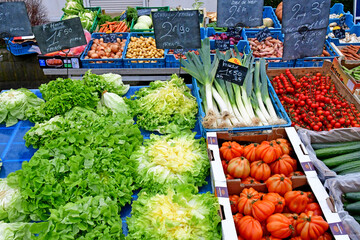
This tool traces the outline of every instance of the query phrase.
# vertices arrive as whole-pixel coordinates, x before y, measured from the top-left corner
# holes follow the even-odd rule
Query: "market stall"
[[[245,6],[238,1],[218,0],[217,12],[195,9],[172,8],[167,6],[151,7],[131,7],[117,16],[109,15],[99,7],[86,8],[82,0],[67,0],[63,9],[64,14],[59,21],[30,27],[25,16],[15,21],[15,15],[3,20],[4,10],[15,12],[14,6],[25,12],[23,3],[0,3],[0,31],[9,51],[18,56],[36,54],[44,74],[64,76],[40,85],[37,89],[0,89],[0,228],[5,239],[184,239],[264,240],[271,239],[300,240],[360,240],[360,104],[360,60],[358,38],[360,26],[353,23],[353,16],[340,4],[330,5],[330,1],[285,1],[278,6],[264,6],[262,1],[248,1]],[[144,86],[130,85],[129,82],[151,82]],[[30,35],[21,35],[21,31],[31,31]]]

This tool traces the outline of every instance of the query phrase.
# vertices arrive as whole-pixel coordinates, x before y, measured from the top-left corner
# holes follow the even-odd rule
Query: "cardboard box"
[[[332,210],[333,206],[330,202],[330,198],[328,194],[318,178],[316,177],[296,177],[292,179],[293,183],[293,189],[298,190],[304,189],[305,190],[309,190],[308,187],[313,192],[323,212],[325,219],[329,223],[329,228],[335,240],[350,240],[350,239],[346,232],[344,227],[338,214]],[[267,192],[261,184],[251,184],[247,186],[235,185],[228,185],[227,190],[222,183],[218,187],[216,184],[214,191],[220,202],[221,202],[224,209],[230,209],[230,213],[225,214],[232,214],[230,206],[229,196],[235,194],[239,195],[244,188],[253,187],[256,191]],[[229,216],[230,215],[226,216],[227,221],[222,222],[223,232],[224,233],[223,238],[225,240],[236,240],[237,236],[234,222],[231,215],[231,222]]]
[[[359,60],[359,64],[346,64],[346,61],[341,63],[336,59],[334,59],[332,69],[336,75],[341,79],[344,84],[350,91],[352,94],[354,93],[356,89],[360,89],[360,79],[355,79],[351,76],[343,71],[342,67],[340,66],[342,65],[348,68],[349,69],[351,69],[360,65],[360,61]]]
[[[305,148],[293,127],[289,127],[287,128],[276,128],[271,131],[257,132],[259,131],[251,132],[243,132],[236,134],[232,134],[224,132],[208,132],[207,135],[208,150],[211,168],[211,175],[214,180],[215,184],[219,182],[228,182],[228,184],[235,184],[239,185],[241,180],[239,179],[230,180],[226,180],[225,174],[224,174],[221,162],[219,149],[221,142],[228,141],[248,142],[255,143],[260,143],[263,141],[269,141],[274,140],[278,138],[283,138],[288,139],[291,144],[294,151],[299,162],[299,171],[302,167],[303,172],[308,176],[318,176]]]
[[[65,56],[52,56],[38,55],[38,59],[40,67],[43,68],[72,68],[77,69],[81,67],[80,56],[64,57]]]

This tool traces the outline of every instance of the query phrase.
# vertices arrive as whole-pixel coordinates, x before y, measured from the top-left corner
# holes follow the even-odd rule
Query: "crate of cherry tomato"
[[[321,182],[317,177],[309,158],[302,153],[303,146],[294,128],[281,128],[266,132],[248,132],[237,135],[221,132],[207,134],[208,151],[211,164],[211,174],[215,188],[215,192],[220,202],[224,203],[225,198],[229,204],[224,206],[225,219],[230,219],[229,210],[233,218],[233,222],[222,223],[227,232],[223,234],[225,239],[244,239],[248,240],[275,239],[310,239],[340,239],[349,239],[342,225],[338,214],[331,211],[328,201],[329,197]],[[306,224],[311,224],[310,230]],[[311,227],[318,230],[313,232]]]
[[[281,102],[291,119],[292,125],[317,131],[328,130],[345,127],[360,127],[360,105],[351,93],[341,81],[338,77],[337,73],[333,71],[331,62],[325,61],[321,68],[304,68],[280,69],[268,69],[267,73],[276,92]]]

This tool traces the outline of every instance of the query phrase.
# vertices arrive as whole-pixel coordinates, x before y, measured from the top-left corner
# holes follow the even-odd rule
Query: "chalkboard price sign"
[[[300,0],[283,0],[283,8],[282,31],[285,33],[291,33],[297,31],[299,27],[306,26],[310,30],[327,28],[329,22],[330,6],[331,0],[306,0],[308,1]]]
[[[339,18],[339,26],[345,26],[346,22],[346,17],[347,16],[343,15]]]
[[[157,48],[162,49],[175,49],[182,48],[195,49],[201,47],[200,28],[199,20],[198,15],[199,14],[197,10],[191,10],[187,11],[172,11],[168,12],[164,11],[152,12],[152,17],[154,25],[154,30],[156,45]]]
[[[221,51],[225,51],[230,49],[230,40],[215,40],[215,48],[220,50]]]
[[[324,30],[321,29],[319,30],[306,31],[301,33],[297,32],[291,33],[287,33],[285,34],[283,54],[283,60],[289,60],[320,55],[322,54],[325,41],[326,33],[326,29]]]
[[[188,52],[188,49],[174,49],[174,54],[179,54],[186,55],[184,54]]]
[[[219,62],[218,68],[216,72],[215,78],[227,81],[238,84],[238,85],[242,86],[246,76],[248,69],[245,67],[229,62],[221,60]]]
[[[242,28],[240,27],[228,27],[227,31],[226,32],[229,37],[240,37],[242,32]]]
[[[41,25],[33,27],[33,31],[41,51],[43,55],[44,54],[74,47],[85,45],[86,41],[81,23],[79,18],[73,18],[62,21],[49,23],[50,24]]]
[[[265,40],[266,38],[271,37],[271,35],[270,30],[266,27],[261,30],[255,35],[259,42],[261,42]]]
[[[150,16],[151,12],[151,9],[139,9],[137,10],[138,16],[140,16],[145,15]]]
[[[113,43],[117,41],[117,34],[109,33],[111,34],[105,34],[102,36],[105,43]]]
[[[27,12],[27,10],[24,2],[0,2],[0,37],[2,38],[6,37],[27,36],[32,36],[33,34],[31,28],[31,26]]]
[[[333,32],[333,33],[335,37],[335,38],[342,39],[344,39],[346,37],[345,32],[346,31],[342,28],[338,29],[334,29]]]
[[[252,27],[259,26],[263,24],[263,10],[264,0],[217,0],[217,26],[222,27],[234,27],[240,24],[244,26]]]

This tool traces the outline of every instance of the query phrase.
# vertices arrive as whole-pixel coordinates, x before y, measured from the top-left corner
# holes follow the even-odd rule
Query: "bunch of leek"
[[[192,53],[186,53],[187,60],[182,62],[184,70],[196,79],[200,89],[200,93],[206,115],[201,122],[205,128],[229,128],[259,126],[275,124],[282,124],[286,121],[279,118],[276,113],[268,92],[268,82],[266,74],[265,61],[266,60],[262,59],[254,64],[254,60],[253,53],[241,55],[235,45],[235,55],[233,51],[228,51],[224,54],[218,51],[212,63],[210,55],[210,44],[209,39],[204,39],[202,43],[202,47],[199,51],[199,56]],[[228,61],[231,58],[237,58],[244,67],[249,68],[242,87],[237,84],[215,78],[217,68],[220,60]]]

